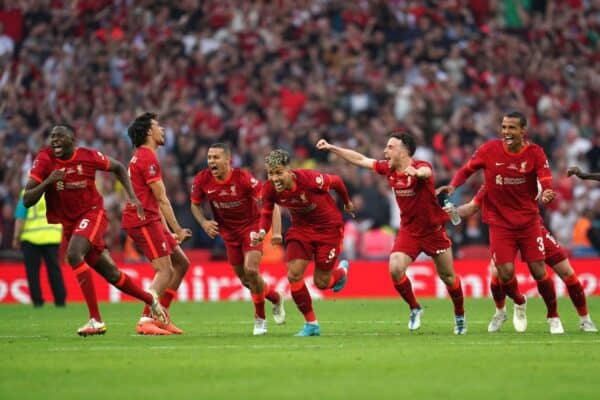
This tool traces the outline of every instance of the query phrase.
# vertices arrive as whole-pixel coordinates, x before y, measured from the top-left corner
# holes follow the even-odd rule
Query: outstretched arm
[[[587,173],[581,171],[579,167],[569,167],[567,171],[568,176],[570,176],[574,175],[581,179],[587,180],[591,180],[600,181],[600,173],[591,173],[593,172]]]
[[[329,151],[339,156],[345,160],[353,164],[366,168],[372,168],[373,164],[376,160],[365,156],[364,155],[353,150],[348,149],[333,145],[329,143],[324,139],[320,139],[315,146],[319,149]]]

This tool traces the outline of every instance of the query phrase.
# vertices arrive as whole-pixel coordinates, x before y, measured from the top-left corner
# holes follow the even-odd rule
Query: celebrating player
[[[548,266],[552,268],[565,284],[571,300],[576,309],[580,319],[580,329],[585,332],[596,332],[598,331],[590,317],[587,307],[586,297],[584,292],[583,287],[571,265],[566,253],[555,238],[542,224],[541,228],[546,257],[544,261]],[[500,330],[507,318],[505,306],[505,300],[506,296],[498,279],[498,273],[493,261],[490,262],[491,278],[490,287],[493,298],[496,305],[496,311],[491,321],[488,326],[488,332],[496,332]],[[475,214],[480,210],[485,194],[485,184],[480,189],[474,198],[469,202],[456,208],[460,216],[465,218]],[[487,223],[485,212],[482,219]]]
[[[408,328],[412,331],[420,329],[422,309],[415,297],[410,280],[405,273],[408,267],[420,253],[424,252],[433,258],[439,278],[445,283],[454,306],[455,323],[454,334],[461,335],[467,333],[467,328],[463,305],[464,299],[460,278],[454,273],[451,243],[446,234],[444,224],[449,218],[439,205],[434,193],[434,181],[431,165],[425,161],[416,160],[412,158],[416,149],[415,137],[408,133],[393,133],[384,150],[384,160],[376,160],[365,156],[355,151],[330,144],[324,139],[318,140],[317,148],[332,152],[350,163],[366,168],[372,168],[376,173],[386,176],[393,190],[402,215],[400,228],[389,258],[390,275],[397,291],[410,307]]]
[[[109,255],[103,238],[108,222],[101,197],[95,186],[95,173],[99,170],[111,171],[115,174],[127,193],[131,207],[135,208],[139,219],[145,218],[142,206],[132,189],[125,167],[119,162],[98,151],[82,147],[74,148],[75,130],[69,125],[63,124],[53,127],[50,136],[50,147],[41,150],[34,161],[24,193],[23,202],[26,207],[32,207],[44,194],[47,205],[47,219],[49,223],[61,223],[63,227],[63,237],[67,245],[67,259],[77,278],[87,304],[91,319],[77,333],[83,336],[106,333],[106,327],[100,315],[90,266],[110,283],[122,291],[143,301],[149,306],[153,315],[165,324],[168,318],[159,301],[157,293],[151,290],[145,292],[131,280],[129,276],[119,270]]]
[[[547,316],[551,334],[563,334],[564,330],[558,314],[554,284],[546,272],[544,264],[545,254],[537,197],[539,181],[542,187],[541,199],[543,203],[548,203],[556,196],[552,188],[552,177],[547,159],[541,147],[525,140],[526,126],[526,117],[519,112],[511,112],[503,117],[501,127],[502,139],[491,140],[480,147],[469,162],[459,170],[449,185],[440,187],[437,193],[446,192],[450,195],[475,172],[480,169],[484,170],[485,184],[487,193],[482,203],[489,227],[492,258],[497,268],[503,290],[514,302],[513,324],[517,332],[523,332],[527,329],[526,306],[526,298],[520,293],[514,273],[514,261],[518,249],[522,258],[528,265],[531,273],[536,280],[538,289],[548,309]]]
[[[343,236],[343,218],[328,190],[333,189],[343,200],[345,210],[352,214],[354,209],[343,181],[336,175],[323,174],[316,171],[290,168],[290,160],[287,152],[278,149],[270,152],[265,160],[269,180],[264,185],[262,193],[263,204],[258,232],[252,232],[253,243],[260,243],[264,238],[271,225],[271,218],[275,204],[288,209],[292,217],[292,224],[286,235],[286,257],[291,295],[299,310],[304,316],[306,323],[296,336],[320,336],[320,327],[312,306],[312,299],[304,281],[304,273],[311,260],[315,259],[314,282],[319,289],[331,289],[337,293],[346,285],[349,263],[343,259],[336,268],[336,261],[340,253]]]
[[[249,173],[241,169],[231,167],[231,150],[227,144],[217,143],[210,146],[207,156],[208,169],[199,172],[195,177],[191,192],[191,209],[195,218],[207,234],[213,239],[220,234],[225,242],[228,259],[243,285],[249,288],[255,308],[255,322],[253,332],[255,336],[267,334],[267,326],[265,312],[265,297],[273,304],[273,318],[277,324],[282,324],[286,321],[282,295],[276,292],[272,286],[265,283],[258,269],[262,255],[262,246],[250,244],[250,232],[257,230],[259,217],[257,200],[260,196],[261,183]],[[274,215],[275,220],[272,239],[275,244],[281,244],[281,226],[279,210]],[[211,207],[214,219],[207,219],[202,209],[202,201],[207,198]]]
[[[191,230],[182,228],[176,218],[166,192],[162,177],[161,168],[156,155],[157,148],[165,143],[164,129],[159,125],[156,114],[146,112],[136,118],[128,130],[128,135],[136,149],[130,162],[128,171],[135,194],[141,202],[144,210],[145,218],[140,219],[133,205],[128,204],[123,213],[122,226],[152,264],[156,272],[150,288],[158,294],[162,305],[167,311],[189,266],[189,261],[179,244],[191,237]],[[183,333],[171,321],[165,326],[151,317],[150,309],[146,305],[135,330],[140,334],[166,335]],[[174,237],[167,227],[173,229]]]

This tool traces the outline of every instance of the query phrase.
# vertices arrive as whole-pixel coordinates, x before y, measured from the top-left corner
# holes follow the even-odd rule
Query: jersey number
[[[543,238],[541,237],[537,237],[536,240],[538,244],[538,249],[542,252],[544,252],[544,245]]]
[[[90,221],[88,220],[90,219],[82,219],[80,223],[79,224],[78,228],[83,230],[86,229]]]

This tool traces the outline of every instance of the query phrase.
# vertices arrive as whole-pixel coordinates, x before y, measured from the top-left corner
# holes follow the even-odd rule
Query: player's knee
[[[288,271],[288,281],[293,283],[294,282],[298,282],[303,279],[303,274],[299,273],[296,273],[292,271]]]
[[[315,275],[313,279],[316,287],[322,290],[327,289],[329,282],[329,278]]]
[[[83,261],[84,259],[82,255],[77,251],[71,249],[67,251],[67,261],[71,267],[76,267],[80,265]]]
[[[244,269],[244,273],[247,281],[252,282],[257,282],[260,276],[258,269],[257,269],[250,267],[245,267]]]

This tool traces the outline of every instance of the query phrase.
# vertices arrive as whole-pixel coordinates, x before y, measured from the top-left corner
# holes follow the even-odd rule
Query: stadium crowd
[[[53,124],[64,121],[76,126],[79,144],[98,149],[125,163],[133,152],[125,130],[137,114],[147,110],[159,113],[168,138],[160,154],[164,181],[178,219],[193,229],[192,247],[214,246],[191,216],[189,191],[195,173],[206,166],[207,147],[214,142],[230,142],[235,150],[234,165],[248,167],[256,177],[265,177],[264,156],[275,147],[291,152],[296,166],[336,173],[344,179],[359,215],[347,223],[345,245],[348,256],[387,257],[400,217],[386,181],[314,148],[320,137],[378,159],[392,129],[409,129],[419,140],[416,157],[432,163],[437,186],[445,184],[481,143],[498,136],[502,112],[519,109],[528,115],[528,138],[542,146],[551,162],[558,198],[542,211],[547,225],[572,255],[593,255],[600,250],[600,186],[595,182],[566,177],[567,166],[579,166],[582,170],[600,171],[600,0],[499,0],[379,1],[292,0],[254,1],[230,0],[78,0],[0,0],[0,249],[11,249],[15,205],[35,155],[43,145]],[[112,249],[122,247],[125,236],[119,224],[124,192],[111,174],[97,180],[111,219],[107,242]],[[449,231],[458,250],[487,243],[487,232],[476,215]],[[451,198],[458,205],[470,200],[482,182],[480,178],[472,179]]]

